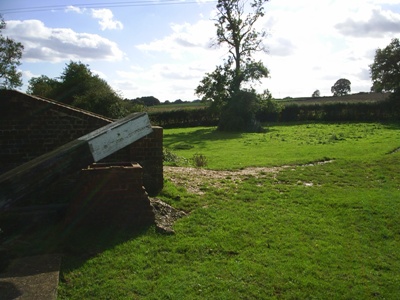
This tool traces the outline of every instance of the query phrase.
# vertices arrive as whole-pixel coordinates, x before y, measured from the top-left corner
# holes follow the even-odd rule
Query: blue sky
[[[103,78],[125,98],[131,99],[143,96],[156,96],[160,101],[193,100],[198,97],[193,93],[205,73],[214,71],[216,65],[222,64],[227,54],[227,48],[210,48],[211,41],[215,36],[214,16],[216,2],[208,0],[122,0],[117,2],[109,0],[86,1],[82,0],[67,1],[61,0],[0,0],[0,12],[8,25],[3,34],[22,43],[25,47],[20,69],[23,73],[24,86],[20,89],[25,92],[29,78],[45,75],[51,78],[58,77],[70,60],[88,64],[91,70]],[[368,66],[373,62],[375,50],[389,44],[392,38],[400,37],[400,4],[398,0],[270,0],[265,6],[266,14],[256,25],[268,32],[264,42],[269,53],[257,53],[255,58],[262,60],[270,70],[270,77],[256,87],[260,90],[269,89],[274,97],[308,97],[318,88],[323,96],[331,96],[330,87],[340,78],[350,79],[353,93],[370,91],[371,83]]]

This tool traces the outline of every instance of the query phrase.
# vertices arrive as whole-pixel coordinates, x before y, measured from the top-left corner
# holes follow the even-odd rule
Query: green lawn
[[[201,153],[208,158],[208,167],[212,169],[234,169],[252,166],[279,166],[287,164],[302,164],[310,162],[329,159],[363,161],[369,161],[380,157],[384,154],[400,147],[400,125],[392,124],[385,125],[374,123],[351,123],[347,124],[309,124],[270,126],[265,133],[244,134],[216,132],[214,128],[201,127],[193,128],[164,130],[164,146],[178,155],[189,159],[196,153]]]
[[[164,130],[164,146],[178,155],[189,159],[196,153],[206,155],[209,169],[238,169],[253,166],[287,166],[277,173],[262,172],[256,176],[244,175],[237,181],[228,176],[224,179],[210,179],[204,182],[201,195],[190,193],[182,186],[175,186],[166,176],[165,187],[160,198],[178,208],[186,210],[190,215],[177,221],[174,227],[175,235],[160,235],[152,227],[138,233],[118,232],[108,229],[91,236],[82,232],[78,251],[64,258],[59,289],[59,299],[398,299],[400,292],[400,150],[400,124],[351,123],[347,124],[310,124],[270,126],[265,134],[226,134],[215,132],[213,128],[197,128]],[[88,250],[82,254],[82,249],[92,249],[95,241],[96,255]],[[328,160],[325,164],[308,164],[314,162]]]

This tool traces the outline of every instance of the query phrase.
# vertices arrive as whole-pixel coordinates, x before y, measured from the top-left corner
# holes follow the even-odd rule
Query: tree
[[[400,42],[398,38],[394,38],[389,45],[382,49],[377,49],[375,55],[374,62],[370,66],[370,71],[371,77],[373,84],[371,90],[377,92],[391,92],[400,91]]]
[[[29,82],[27,93],[33,94],[39,96],[46,97],[102,115],[112,118],[118,118],[122,117],[128,113],[127,107],[118,93],[114,91],[108,83],[97,75],[93,74],[88,65],[78,62],[71,61],[65,68],[58,80],[49,78],[43,75],[36,78],[32,78]]]
[[[318,89],[314,91],[312,95],[313,98],[319,98],[320,96],[320,92]]]
[[[233,78],[233,72],[228,64],[224,64],[224,66],[217,66],[215,70],[211,73],[207,73],[205,77],[201,80],[200,84],[195,91],[197,95],[202,96],[201,101],[211,103],[210,107],[215,113],[221,112],[228,102],[228,100],[232,95],[230,88],[230,84]]]
[[[216,45],[226,44],[229,48],[230,57],[227,62],[229,65],[233,64],[234,70],[231,87],[234,92],[239,91],[242,82],[260,78],[268,76],[268,69],[260,62],[255,62],[252,57],[255,51],[265,51],[263,44],[263,39],[266,35],[265,31],[258,32],[255,28],[255,24],[259,18],[264,16],[264,4],[269,0],[253,0],[250,6],[253,11],[245,16],[245,10],[247,1],[243,0],[218,0],[217,7],[218,14],[216,19],[217,35]]]
[[[96,75],[89,80],[87,90],[80,95],[75,95],[72,105],[101,115],[113,118],[119,118],[127,114],[127,110],[125,106],[122,99],[108,84],[105,80],[100,78]]]
[[[88,65],[80,62],[75,62],[71,61],[67,64],[60,77],[62,83],[57,90],[56,95],[56,100],[69,104],[73,104],[74,98],[84,95],[90,88],[94,86],[91,82],[93,78],[98,76],[93,74]]]
[[[245,0],[218,0],[217,7],[217,17],[215,20],[215,25],[217,29],[217,35],[215,43],[218,46],[224,45],[228,46],[229,52],[229,56],[225,61],[223,66],[217,66],[215,70],[211,73],[207,73],[196,89],[196,94],[202,97],[202,101],[211,101],[213,108],[221,112],[221,120],[228,120],[228,116],[222,116],[229,113],[229,118],[242,118],[241,114],[248,116],[249,112],[253,111],[253,103],[255,99],[261,99],[255,95],[250,96],[251,93],[256,94],[253,88],[242,90],[242,84],[261,80],[269,75],[269,71],[261,61],[255,61],[253,58],[254,53],[260,51],[265,51],[263,44],[263,39],[266,35],[265,31],[258,31],[254,28],[258,19],[264,16],[264,4],[269,0],[254,0],[250,3]],[[238,102],[242,103],[247,101],[251,102],[251,105],[245,105],[239,109]],[[219,126],[219,129],[230,130],[225,126]],[[250,10],[252,11],[246,15],[244,12]],[[245,111],[251,107],[251,111]]]
[[[131,100],[137,104],[141,104],[147,106],[151,106],[160,105],[161,103],[158,99],[153,96],[143,96],[145,97],[141,97]]]
[[[346,95],[351,92],[351,83],[348,79],[342,78],[338,80],[337,80],[335,84],[331,87],[331,91],[333,94],[333,96],[341,96]]]
[[[6,24],[2,16],[0,14],[0,88],[5,89],[11,89],[17,87],[22,86],[22,73],[17,71],[17,67],[21,64],[20,60],[22,56],[22,52],[24,48],[22,44],[2,35],[1,31],[6,28]]]
[[[55,99],[55,94],[61,83],[55,79],[52,79],[44,75],[39,76],[41,77],[34,77],[29,80],[28,85],[27,93],[33,95],[41,96],[46,98]]]

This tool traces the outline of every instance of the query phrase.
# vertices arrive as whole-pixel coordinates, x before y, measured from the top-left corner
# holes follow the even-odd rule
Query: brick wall
[[[65,105],[20,93],[13,91],[8,91],[2,90],[0,93],[0,173],[7,171],[38,156],[42,155],[84,135],[111,122],[111,120],[103,117],[81,111]]]
[[[0,90],[0,174],[5,172],[36,157],[46,153],[112,122],[113,120],[57,102],[28,95],[15,91]],[[137,162],[143,166],[144,185],[150,195],[156,195],[162,188],[163,181],[162,168],[162,128],[156,126],[153,133],[122,149],[103,161],[108,162]]]
[[[150,201],[143,186],[143,168],[138,164],[121,163],[119,164],[102,164],[95,164],[84,170],[80,174],[78,193],[70,203],[66,218],[66,223],[77,226],[92,226],[99,229],[101,226],[114,227],[129,227],[133,226],[154,224],[154,213],[151,206]]]

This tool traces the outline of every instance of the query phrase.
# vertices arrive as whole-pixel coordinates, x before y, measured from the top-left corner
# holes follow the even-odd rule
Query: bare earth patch
[[[205,183],[214,187],[219,188],[222,180],[228,180],[233,183],[241,181],[249,176],[253,176],[259,178],[271,177],[271,173],[273,177],[281,170],[290,168],[293,169],[297,167],[311,166],[334,162],[331,160],[326,161],[319,161],[314,163],[303,165],[292,166],[287,165],[278,167],[251,167],[243,169],[231,171],[227,170],[218,170],[218,171],[199,168],[187,167],[178,167],[164,166],[164,176],[176,185],[185,187],[188,192],[201,195],[205,193],[201,190]],[[312,186],[312,183],[304,183],[305,186]]]
[[[176,185],[185,187],[190,193],[201,194],[205,194],[201,189],[204,185],[205,182],[215,187],[219,187],[221,180],[229,180],[232,182],[242,181],[245,177],[251,176],[264,177],[268,174],[275,174],[284,168],[289,166],[279,167],[266,167],[248,168],[234,171],[222,170],[218,171],[198,168],[184,167],[174,167],[164,166],[164,175]]]

